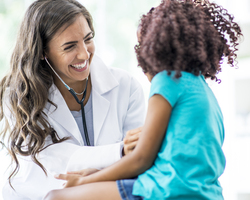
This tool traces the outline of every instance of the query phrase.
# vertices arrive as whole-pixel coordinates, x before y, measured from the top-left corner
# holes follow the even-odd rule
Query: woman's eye
[[[93,38],[94,37],[90,37],[85,40],[86,43],[90,42]]]
[[[68,50],[72,49],[75,45],[71,45],[67,47],[63,50]]]

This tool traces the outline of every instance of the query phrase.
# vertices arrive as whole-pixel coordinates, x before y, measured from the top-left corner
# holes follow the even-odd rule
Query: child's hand
[[[86,168],[88,169],[78,170],[80,171],[67,172],[67,174],[74,174],[82,176],[87,176],[96,172],[100,170],[93,168]]]
[[[142,127],[140,127],[135,129],[134,129],[127,132],[125,138],[123,139],[124,145],[123,151],[124,155],[126,155],[132,152],[136,146],[139,139],[140,135],[142,131]]]
[[[53,176],[57,179],[64,180],[68,181],[63,185],[65,189],[66,188],[76,186],[84,184],[82,182],[82,177],[81,175],[73,174],[61,174]]]

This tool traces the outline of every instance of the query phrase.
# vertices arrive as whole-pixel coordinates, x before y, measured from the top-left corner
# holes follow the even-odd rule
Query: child
[[[200,199],[215,200],[223,199],[221,186],[218,180],[225,168],[225,159],[221,148],[223,143],[224,137],[223,117],[217,101],[204,79],[209,78],[218,82],[216,75],[221,71],[221,64],[224,57],[228,58],[228,63],[233,67],[235,62],[238,38],[242,35],[240,28],[237,23],[233,22],[233,17],[224,9],[216,4],[198,0],[163,0],[160,5],[142,17],[138,32],[139,44],[135,48],[139,64],[151,83],[151,89],[146,120],[136,147],[132,152],[113,165],[91,175],[85,177],[75,174],[60,175],[56,178],[67,180],[66,189],[49,192],[46,199],[144,199],[161,199],[196,200]],[[139,178],[127,179],[127,178],[138,177]]]

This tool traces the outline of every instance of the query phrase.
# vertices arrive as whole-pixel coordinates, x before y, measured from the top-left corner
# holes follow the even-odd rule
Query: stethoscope
[[[88,81],[88,77],[86,80],[86,85],[84,91],[81,93],[77,93],[64,82],[61,78],[56,72],[53,68],[48,61],[46,57],[44,57],[45,60],[51,69],[56,75],[59,79],[64,85],[73,96],[77,102],[77,103],[81,105],[82,120],[84,131],[85,138],[86,140],[87,146],[90,146],[90,144],[87,128],[85,114],[84,110],[84,106],[83,101],[85,100],[87,88]],[[83,96],[81,100],[79,101],[78,97],[76,96],[78,95],[82,95],[83,93]]]

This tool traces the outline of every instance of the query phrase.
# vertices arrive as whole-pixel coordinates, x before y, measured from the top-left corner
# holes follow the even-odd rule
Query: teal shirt
[[[148,170],[139,176],[133,187],[133,194],[142,196],[146,199],[159,200],[163,199],[194,200],[223,200],[222,189],[219,183],[218,179],[224,171],[225,165],[225,158],[221,148],[224,140],[224,134],[223,117],[217,101],[213,93],[205,81],[203,75],[197,76],[186,72],[182,72],[182,77],[178,79],[174,78],[174,72],[169,76],[165,70],[154,76],[151,83],[150,97],[156,94],[160,94],[171,104],[172,108],[171,116],[165,136],[161,147],[153,166]]]

